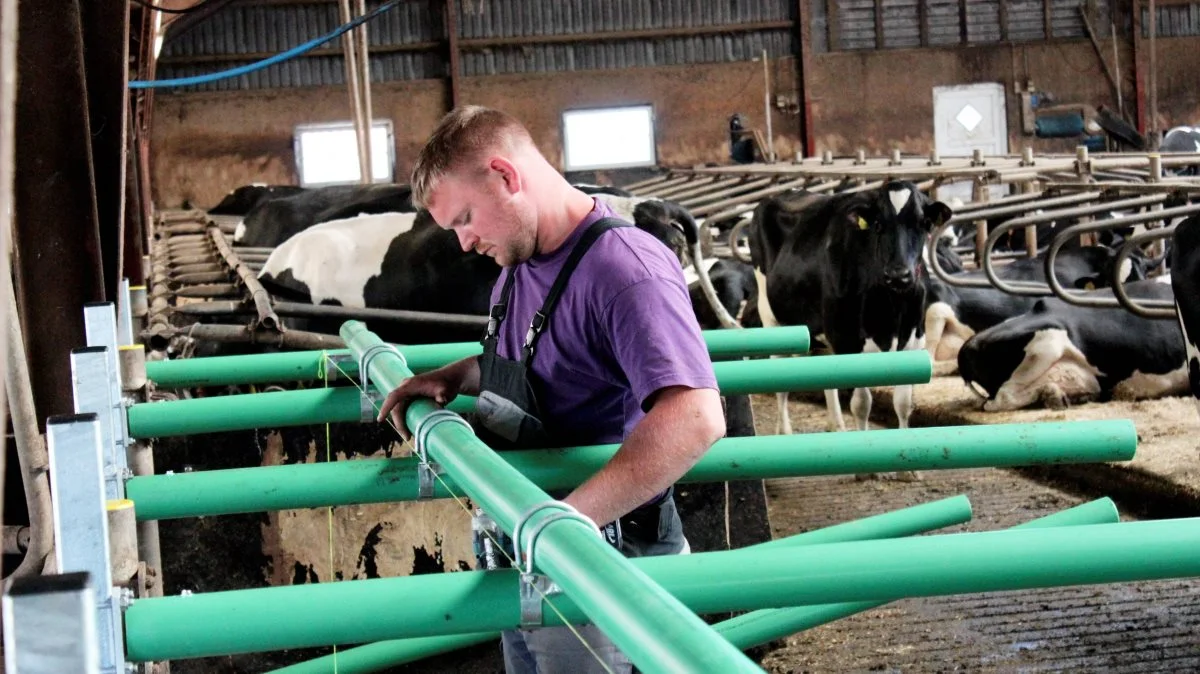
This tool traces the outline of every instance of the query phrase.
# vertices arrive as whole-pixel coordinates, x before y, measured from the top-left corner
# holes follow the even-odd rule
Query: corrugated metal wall
[[[877,9],[875,0],[836,0],[838,11],[836,25],[837,35],[835,49],[842,50],[913,47],[921,47],[920,3],[924,3],[927,16],[928,46],[943,46],[963,44],[962,7],[966,10],[966,45],[997,43],[1004,39],[1012,41],[1032,41],[1045,39],[1045,6],[1043,0],[889,0],[883,0],[883,45],[877,45],[876,18]],[[1074,38],[1087,37],[1078,11],[1079,0],[1050,0],[1052,38]],[[814,51],[829,51],[828,0],[811,0],[811,29]],[[1097,16],[1101,25],[1108,25],[1109,0],[1096,0]],[[1007,15],[1002,28],[1001,2]]]
[[[667,0],[651,3],[635,0],[455,0],[459,13],[459,38],[465,40],[543,36],[591,35],[606,32],[696,28],[700,34],[572,43],[481,46],[466,43],[460,51],[463,75],[564,71],[743,61],[758,57],[764,49],[772,59],[796,52],[793,29],[795,3],[790,0]],[[286,50],[338,27],[337,3],[323,4],[233,4],[164,46],[159,69],[159,78],[185,77],[232,68]],[[446,77],[445,47],[433,47],[418,51],[397,51],[396,46],[444,41],[445,32],[442,0],[415,0],[405,2],[368,24],[371,44],[371,79],[376,82]],[[300,57],[241,77],[209,83],[188,90],[223,90],[344,84],[344,70],[340,39],[319,47],[317,55]],[[704,28],[775,23],[776,27],[709,33]]]
[[[1156,37],[1200,36],[1200,3],[1192,3],[1164,6],[1160,5],[1156,6],[1157,12]],[[1149,13],[1148,8],[1143,8],[1141,14],[1143,37],[1149,37]]]

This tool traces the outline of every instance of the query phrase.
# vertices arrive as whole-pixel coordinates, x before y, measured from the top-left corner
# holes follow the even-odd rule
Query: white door
[[[1007,117],[1004,85],[998,83],[980,83],[976,84],[933,87],[934,106],[935,148],[941,157],[971,156],[977,148],[985,155],[1002,155],[1008,153]],[[945,184],[938,191],[938,198],[944,201],[957,196],[965,202],[971,200],[971,184],[967,182]],[[996,185],[989,188],[991,198],[1001,197],[1008,192],[1007,186]]]

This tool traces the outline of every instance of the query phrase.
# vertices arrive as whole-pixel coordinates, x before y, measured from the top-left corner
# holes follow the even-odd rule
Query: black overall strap
[[[507,274],[497,303],[490,308],[489,319],[484,338],[480,341],[484,347],[485,352],[495,353],[497,348],[499,327],[506,316],[508,304],[515,277],[515,267],[506,268]]]
[[[546,322],[556,306],[572,274],[584,255],[601,234],[615,227],[632,226],[624,220],[609,217],[600,219],[591,224],[574,247],[555,280],[541,308],[534,315],[522,348],[522,361],[527,364],[534,352],[536,342],[544,329]],[[507,303],[507,297],[503,294],[510,288],[511,273],[502,292],[501,303]]]

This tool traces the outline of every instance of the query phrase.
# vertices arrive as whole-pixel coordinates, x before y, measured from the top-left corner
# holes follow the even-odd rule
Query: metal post
[[[343,35],[343,54],[347,84],[351,103],[351,110],[356,136],[361,184],[368,184],[372,183],[371,167],[368,160],[371,120],[364,119],[359,79],[361,72],[357,66],[357,50],[355,38],[352,31]],[[352,20],[350,0],[339,0],[340,21],[344,24]]]
[[[121,599],[114,590],[109,560],[109,533],[105,505],[103,471],[104,463],[101,445],[101,421],[97,414],[53,415],[46,422],[50,470],[54,487],[52,494],[57,566],[60,572],[86,571],[93,579],[99,637],[100,669],[101,674],[125,674],[124,643],[121,624]]]
[[[119,300],[117,305],[119,318],[118,323],[118,345],[134,344],[133,321],[133,312],[129,278],[122,277],[119,284]]]
[[[61,674],[67,672],[82,674],[99,674],[100,652],[98,640],[95,590],[89,573],[75,572],[66,574],[15,578],[3,594],[4,656],[6,674]]]
[[[763,62],[764,78],[764,113],[767,141],[767,152],[768,156],[765,158],[768,163],[774,163],[776,160],[776,154],[774,149],[772,119],[770,99],[770,81],[769,64],[767,56],[767,52],[764,48],[761,53],[761,57]]]
[[[76,414],[92,413],[100,416],[100,435],[104,464],[102,474],[104,479],[106,498],[112,500],[124,498],[124,477],[127,466],[124,449],[115,439],[117,432],[113,425],[111,389],[109,382],[115,376],[109,368],[108,347],[90,347],[72,350],[70,358],[75,409]]]
[[[146,590],[149,596],[163,596],[163,568],[158,524],[154,521],[139,521],[137,529],[138,554],[147,566]],[[144,347],[139,344],[120,348],[121,379],[123,393],[127,396],[126,403],[133,404],[144,401],[144,388],[147,382],[145,352]],[[134,477],[153,477],[155,473],[153,452],[150,442],[130,440],[125,452],[130,468]],[[136,507],[142,508],[139,502]]]
[[[126,450],[129,440],[127,430],[126,409],[122,396],[116,315],[114,303],[109,302],[84,304],[84,323],[86,343],[89,347],[102,346],[108,349],[108,370],[110,375],[107,380],[110,390],[111,411],[114,430],[113,439],[117,446],[117,453],[123,473],[127,465]]]

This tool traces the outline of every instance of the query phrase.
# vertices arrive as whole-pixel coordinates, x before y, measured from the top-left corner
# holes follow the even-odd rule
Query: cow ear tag
[[[1090,280],[1086,282],[1085,287],[1086,290],[1091,291],[1096,289],[1095,283],[1094,282]]]
[[[860,230],[867,230],[869,226],[867,221],[863,218],[860,215],[857,219],[857,225]]]

